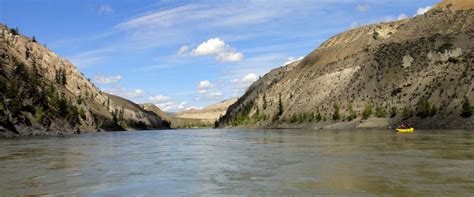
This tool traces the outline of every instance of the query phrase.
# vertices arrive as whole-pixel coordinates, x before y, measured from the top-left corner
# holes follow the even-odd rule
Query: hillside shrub
[[[430,111],[430,117],[434,117],[432,116],[436,115],[437,111],[437,107],[433,104]]]
[[[44,109],[42,108],[44,107],[38,107],[36,110],[34,116],[35,114],[35,118],[38,123],[42,124],[43,121],[46,116],[46,113]]]
[[[278,116],[281,116],[283,113],[283,106],[281,98],[281,93],[279,93],[278,108]]]
[[[348,107],[349,115],[347,118],[348,121],[351,121],[357,118],[357,114],[356,113],[353,109],[352,103],[349,103]]]
[[[375,116],[379,118],[382,118],[386,116],[386,112],[384,108],[379,106],[377,106],[375,110]]]
[[[263,106],[262,107],[264,111],[267,107],[267,104],[266,93],[264,93],[263,98]]]
[[[334,104],[334,107],[333,120],[339,120],[340,118],[340,108],[338,104]]]
[[[397,111],[398,111],[396,107],[391,107],[390,110],[390,118],[392,118],[396,116],[397,115]]]
[[[427,98],[425,97],[421,97],[418,102],[417,104],[416,111],[416,115],[421,118],[425,118],[429,116],[430,116],[431,112],[431,105]]]
[[[474,111],[467,96],[464,96],[462,104],[462,108],[461,117],[467,118],[471,116],[472,116],[473,111]]]
[[[403,109],[402,115],[403,119],[407,119],[412,117],[413,116],[413,112],[411,108],[409,106],[405,106]]]
[[[19,35],[20,32],[19,31],[18,27],[14,28],[10,28],[10,33],[12,33],[14,35]]]
[[[371,104],[369,103],[367,103],[364,107],[363,113],[362,114],[362,118],[365,120],[369,118],[371,116],[372,112],[372,108],[373,108]]]

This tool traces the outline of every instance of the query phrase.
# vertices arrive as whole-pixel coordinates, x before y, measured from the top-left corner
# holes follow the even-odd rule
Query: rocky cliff
[[[103,93],[96,87],[72,64],[32,39],[19,34],[15,29],[11,29],[1,24],[0,26],[0,135],[8,136],[29,135],[50,135],[87,132],[94,132],[102,130],[146,129],[167,128],[158,116],[146,112],[138,106],[131,108],[127,107],[132,102],[124,102],[121,98]]]
[[[328,128],[393,127],[403,121],[410,123],[419,128],[474,128],[474,118],[468,114],[472,113],[472,106],[468,103],[473,101],[474,49],[474,6],[471,1],[449,0],[441,3],[425,14],[409,19],[399,21],[369,25],[342,33],[329,39],[302,60],[280,68],[274,69],[250,86],[249,90],[234,104],[229,107],[226,115],[219,120],[218,127],[265,127],[269,128],[282,127]]]

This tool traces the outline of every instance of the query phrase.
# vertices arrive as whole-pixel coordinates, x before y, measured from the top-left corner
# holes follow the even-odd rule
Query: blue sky
[[[138,103],[145,102],[154,103],[166,111],[178,111],[194,107],[199,108],[225,99],[242,95],[247,87],[260,76],[272,69],[308,54],[326,40],[336,34],[358,26],[379,22],[396,20],[420,14],[439,1],[433,0],[296,0],[280,1],[276,0],[208,1],[173,1],[169,0],[151,1],[117,0],[113,1],[71,0],[67,1],[51,0],[0,0],[0,22],[20,29],[21,33],[32,36],[58,54],[74,63],[82,72],[104,91],[122,96]]]

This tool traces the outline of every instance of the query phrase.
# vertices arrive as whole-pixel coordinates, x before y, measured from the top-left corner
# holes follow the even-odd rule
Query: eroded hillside
[[[228,109],[227,113],[219,122],[219,126],[260,127],[353,128],[360,127],[394,127],[402,121],[411,123],[420,128],[474,128],[473,117],[462,117],[464,101],[473,101],[474,49],[474,10],[466,4],[459,5],[445,2],[425,14],[414,18],[393,22],[370,25],[348,31],[331,38],[300,61],[271,71],[251,86],[244,96]]]
[[[107,95],[94,86],[75,66],[34,40],[21,35],[14,29],[10,29],[0,24],[0,120],[0,135],[12,136],[19,135],[50,135],[70,133],[93,132],[103,130],[146,129],[166,128],[161,119],[155,115],[146,115],[144,110],[129,110],[116,97]]]

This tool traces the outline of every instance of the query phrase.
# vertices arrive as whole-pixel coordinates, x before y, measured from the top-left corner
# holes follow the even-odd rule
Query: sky
[[[33,36],[57,54],[69,60],[75,65],[103,91],[121,96],[138,103],[154,103],[163,110],[172,112],[195,108],[200,108],[229,98],[241,96],[249,85],[270,70],[304,57],[329,38],[344,31],[361,26],[374,23],[398,20],[422,14],[440,0],[228,0],[224,1],[210,0],[195,1],[149,0],[70,0],[66,1],[54,0],[0,0],[0,22],[11,27],[18,27],[22,34]]]

